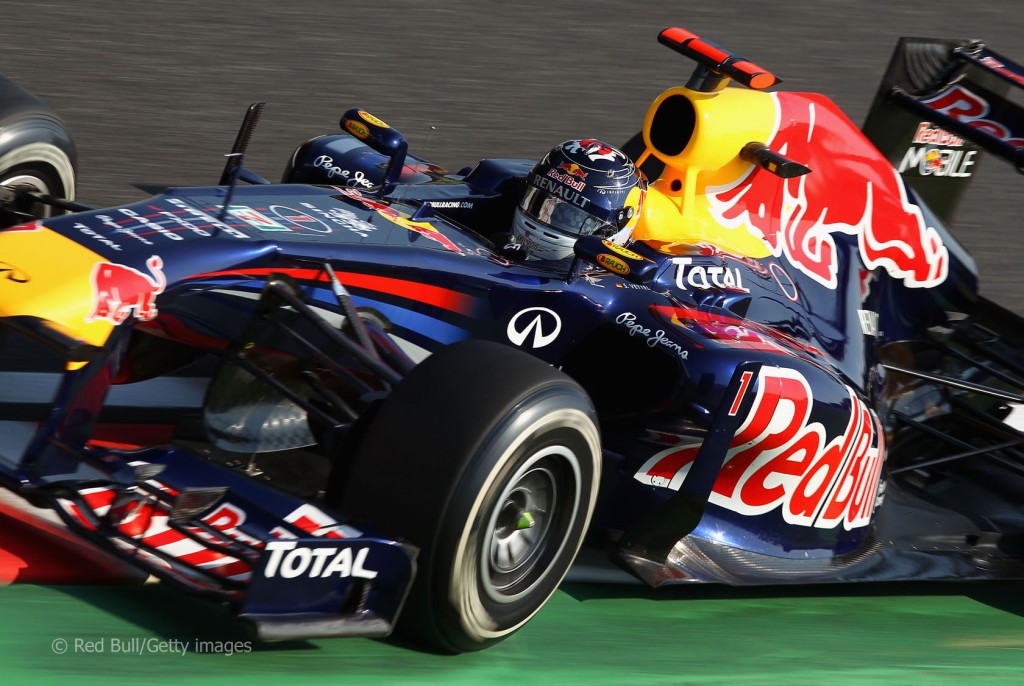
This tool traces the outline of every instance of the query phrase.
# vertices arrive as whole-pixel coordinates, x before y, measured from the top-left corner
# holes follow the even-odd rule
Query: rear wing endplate
[[[1024,67],[990,50],[980,41],[953,39],[901,38],[863,126],[864,133],[889,159],[908,183],[943,220],[950,224],[956,207],[974,172],[980,150],[985,150],[1010,162],[1024,173],[1024,108],[1012,101],[1024,87]]]

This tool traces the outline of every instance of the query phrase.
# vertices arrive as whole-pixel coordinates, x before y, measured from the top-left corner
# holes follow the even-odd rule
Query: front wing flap
[[[266,640],[281,640],[319,636],[385,636],[390,634],[415,571],[414,552],[397,542],[374,539],[333,539],[303,538],[268,542],[253,573],[239,614],[255,624],[260,638]]]
[[[384,636],[391,632],[415,574],[416,547],[344,524],[322,508],[176,446],[128,452],[105,451],[90,461],[103,470],[109,469],[110,480],[62,481],[32,488],[36,498],[47,498],[73,531],[153,575],[191,593],[231,602],[242,617],[254,623],[261,639],[275,640],[333,636]],[[135,479],[114,478],[130,471]]]

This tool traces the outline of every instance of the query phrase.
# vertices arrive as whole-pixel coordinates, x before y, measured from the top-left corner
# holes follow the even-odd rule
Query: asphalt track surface
[[[654,41],[660,28],[680,25],[729,47],[783,77],[786,88],[827,93],[860,123],[899,35],[981,38],[1007,56],[1024,59],[1024,9],[1019,0],[917,2],[824,0],[778,3],[741,0],[703,4],[674,2],[343,2],[323,0],[137,3],[63,0],[26,3],[0,0],[0,70],[52,103],[72,130],[79,146],[82,201],[103,204],[138,200],[132,182],[199,185],[216,182],[246,105],[255,100],[269,101],[246,164],[269,178],[277,178],[294,146],[312,135],[336,130],[339,113],[355,105],[368,109],[408,135],[413,152],[454,169],[487,156],[536,158],[563,139],[588,135],[623,142],[638,129],[649,102],[666,87],[684,83],[692,65]],[[568,587],[519,635],[485,653],[454,658],[428,655],[393,644],[357,639],[264,646],[252,654],[113,654],[111,638],[245,640],[238,625],[201,602],[184,599],[160,587],[75,587],[49,584],[1,588],[0,657],[6,683],[84,681],[111,683],[470,683],[535,681],[539,683],[862,684],[1016,684],[1024,680],[1024,603],[1019,585],[908,585],[775,591],[689,588],[656,593],[621,587]],[[1007,166],[989,158],[981,166],[958,217],[957,233],[980,264],[984,294],[1022,313],[1020,177]],[[103,654],[74,650],[75,640],[107,639]],[[56,655],[52,643],[61,637],[71,641],[68,654]]]

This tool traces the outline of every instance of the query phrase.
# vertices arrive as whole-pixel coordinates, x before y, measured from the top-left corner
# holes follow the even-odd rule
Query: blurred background
[[[140,199],[131,182],[201,185],[216,182],[247,104],[264,99],[269,103],[246,164],[275,181],[294,147],[311,136],[336,130],[340,112],[361,105],[405,133],[414,152],[453,170],[487,156],[535,158],[569,137],[593,136],[621,144],[639,128],[650,101],[665,88],[684,83],[693,64],[655,42],[658,30],[679,25],[721,44],[781,76],[787,89],[821,92],[833,98],[860,125],[899,35],[981,38],[1004,55],[1024,61],[1024,7],[1019,0],[885,0],[790,2],[735,0],[729,3],[633,2],[454,1],[380,0],[370,3],[323,0],[127,3],[113,0],[42,0],[28,4],[2,0],[3,72],[50,102],[67,121],[79,145],[82,201],[103,204]],[[986,158],[959,212],[957,231],[982,266],[983,293],[1023,313],[1018,241],[1021,178],[1007,164]]]

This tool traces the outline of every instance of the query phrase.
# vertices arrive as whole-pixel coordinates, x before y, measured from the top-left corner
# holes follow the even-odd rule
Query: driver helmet
[[[512,231],[513,239],[525,249],[528,257],[536,259],[558,260],[572,255],[576,240],[586,235],[597,235],[619,244],[626,244],[640,215],[647,187],[646,180],[628,157],[618,149],[599,140],[588,138],[567,141],[553,148],[529,173],[527,188],[515,212]]]

